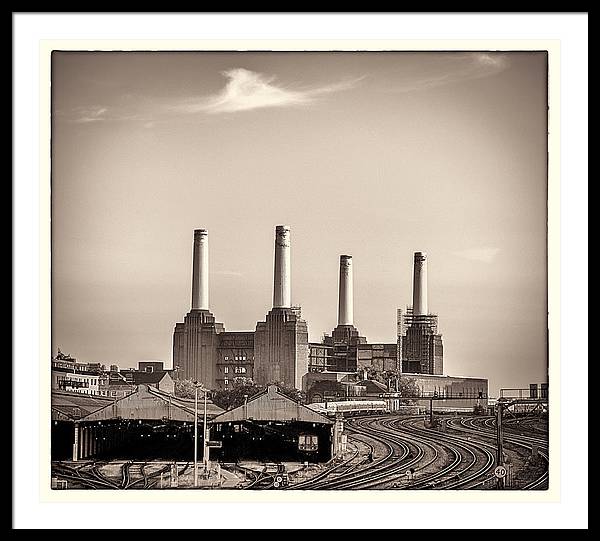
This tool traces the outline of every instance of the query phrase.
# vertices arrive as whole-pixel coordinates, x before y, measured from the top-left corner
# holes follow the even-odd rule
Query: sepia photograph
[[[53,490],[358,491],[546,491],[550,488],[548,266],[549,51],[544,49],[291,51],[181,50],[55,50],[51,54],[51,357],[46,359],[51,409],[47,423],[50,446],[48,486]]]

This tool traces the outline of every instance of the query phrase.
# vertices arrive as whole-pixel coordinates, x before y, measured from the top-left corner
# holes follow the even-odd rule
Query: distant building
[[[438,316],[429,312],[428,305],[427,274],[427,255],[423,252],[415,252],[413,269],[413,305],[403,314],[398,310],[397,323],[398,335],[397,340],[399,351],[399,371],[407,373],[415,373],[439,375],[443,374],[443,350],[442,335],[438,333]]]
[[[164,361],[138,361],[138,371],[147,372],[164,371]]]
[[[308,327],[299,307],[291,305],[290,267],[290,231],[288,226],[277,226],[275,230],[273,304],[263,321],[258,321],[254,331],[227,331],[209,310],[208,293],[208,232],[203,229],[194,230],[191,308],[182,321],[175,324],[173,335],[173,378],[197,381],[212,389],[230,389],[239,384],[253,382],[262,385],[274,383],[308,391],[317,381],[332,381],[328,374],[359,374],[370,369],[380,372],[442,376],[444,372],[442,335],[438,330],[438,316],[429,312],[427,282],[427,255],[423,252],[414,252],[412,307],[396,312],[396,340],[389,343],[369,343],[354,325],[353,310],[353,260],[351,255],[340,255],[338,311],[337,326],[318,343],[308,341]],[[327,384],[333,394],[361,393],[360,389],[351,389],[336,377],[337,384]],[[121,371],[126,381],[133,384],[135,371]],[[159,367],[140,363],[140,371],[161,371]]]
[[[332,401],[358,399],[369,399],[378,398],[384,393],[388,393],[388,387],[378,381],[367,379],[361,379],[360,375],[355,373],[325,372],[319,373],[308,373],[303,380],[303,384],[306,390],[307,398],[308,403]]]
[[[133,384],[135,385],[146,384],[166,393],[173,394],[174,392],[174,382],[168,371],[150,371],[146,372],[142,371],[133,371]]]
[[[60,390],[92,395],[99,395],[99,374],[91,370],[88,364],[84,363],[78,363],[76,359],[67,354],[62,353],[59,348],[56,357],[52,359],[51,368],[51,388],[54,390]]]
[[[126,377],[121,374],[117,365],[111,365],[108,372],[103,372],[99,377],[99,395],[112,398],[122,398],[135,391],[136,387],[131,381],[127,381]]]
[[[378,371],[398,371],[398,351],[396,343],[380,343],[378,344],[363,344],[358,346],[357,370],[368,368],[372,368]]]
[[[235,383],[253,381],[259,384],[276,383],[300,389],[302,376],[308,371],[309,358],[308,331],[306,323],[301,317],[300,308],[291,306],[290,270],[290,231],[288,226],[277,226],[275,238],[275,255],[273,307],[266,316],[265,321],[258,321],[254,331],[228,332],[209,310],[208,293],[208,232],[202,229],[194,230],[191,309],[186,315],[183,322],[176,323],[173,334],[173,366],[178,367],[175,377],[179,379],[188,379],[201,382],[211,389],[230,389]]]
[[[332,372],[322,371],[324,372],[308,372],[303,378],[302,387],[306,394],[308,403],[335,400],[343,400],[349,398],[363,397],[366,392],[366,387],[357,385],[357,377],[355,373]]]
[[[401,378],[414,381],[418,390],[420,396],[425,398],[430,397],[440,398],[445,400],[436,400],[433,405],[433,409],[443,410],[446,407],[472,409],[475,404],[487,407],[488,403],[488,380],[484,378],[422,374],[402,374]],[[426,405],[430,401],[426,400],[417,400],[418,404]]]
[[[100,395],[112,398],[122,398],[134,392],[137,388],[135,385],[123,382],[110,382],[106,385],[100,385]]]
[[[348,255],[341,255],[340,263],[338,318],[338,324],[330,335],[325,334],[321,343],[310,343],[309,366],[309,372],[322,372],[326,371],[354,373],[366,367],[372,367],[378,370],[390,370],[394,371],[398,369],[398,348],[396,343],[386,344],[369,344],[354,325],[353,310],[353,278],[352,257]]]
[[[401,345],[401,371],[405,373],[417,373],[439,375],[443,374],[443,348],[442,335],[437,332],[438,316],[433,314],[415,316],[409,307],[403,317],[404,321],[403,328],[405,335],[398,337],[398,341]]]

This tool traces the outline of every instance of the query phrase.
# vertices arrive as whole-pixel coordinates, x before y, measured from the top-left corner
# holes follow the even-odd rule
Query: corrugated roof
[[[275,385],[271,385],[265,391],[254,396],[248,400],[247,404],[221,414],[213,419],[212,423],[233,422],[248,420],[261,421],[275,421],[306,422],[324,424],[333,424],[333,421],[326,417],[317,413],[293,400],[279,392]]]
[[[51,414],[52,420],[78,420],[112,403],[115,400],[111,398],[66,391],[53,390],[51,394]]]
[[[137,391],[117,400],[103,408],[94,412],[82,420],[87,421],[92,421],[116,419],[133,419],[156,420],[167,419],[177,421],[194,421],[194,400],[185,400],[160,391],[146,384],[138,385]],[[207,405],[207,417],[212,418],[222,413],[221,409],[208,400]],[[199,400],[198,407],[198,413],[201,418],[203,414],[203,400]]]

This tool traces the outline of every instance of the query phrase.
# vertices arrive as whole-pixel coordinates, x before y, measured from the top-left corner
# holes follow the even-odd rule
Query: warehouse
[[[322,462],[328,461],[336,451],[336,441],[341,441],[341,425],[281,394],[275,385],[269,385],[265,391],[252,397],[243,405],[221,414],[212,420],[211,439],[222,442],[222,449],[212,451],[212,456],[217,457],[226,462],[244,459],[271,462],[275,461]]]

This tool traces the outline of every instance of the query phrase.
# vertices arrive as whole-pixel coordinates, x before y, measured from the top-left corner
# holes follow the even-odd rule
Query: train
[[[384,400],[350,400],[348,401],[333,401],[308,404],[307,407],[318,413],[325,415],[333,415],[341,413],[347,416],[366,414],[372,413],[379,414],[390,413],[389,403]]]

